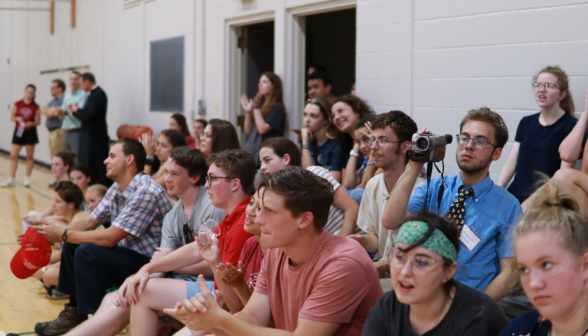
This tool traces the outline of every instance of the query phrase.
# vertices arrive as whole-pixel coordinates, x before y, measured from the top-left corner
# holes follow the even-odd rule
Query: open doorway
[[[242,70],[242,93],[246,93],[248,97],[253,98],[257,93],[259,79],[262,73],[269,71],[274,71],[274,21],[266,22],[244,26],[241,27],[241,39],[239,44],[242,52]]]
[[[338,96],[350,93],[352,85],[355,81],[356,47],[356,8],[342,10],[306,16],[305,19],[305,62],[306,66],[305,81],[305,87],[308,74],[308,67],[313,66],[324,67],[332,82],[332,91],[335,96]]]

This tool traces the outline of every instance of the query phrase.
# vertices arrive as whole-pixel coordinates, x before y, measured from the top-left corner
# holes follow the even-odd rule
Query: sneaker
[[[77,307],[70,307],[69,304],[66,304],[64,310],[59,314],[58,318],[54,320],[49,322],[37,323],[35,326],[35,332],[42,336],[56,336],[65,334],[86,320],[87,320],[87,315],[83,314],[77,314]]]
[[[15,186],[15,180],[13,178],[9,177],[5,182],[0,185],[0,187],[5,188],[7,187],[11,187]]]
[[[63,293],[59,291],[53,286],[51,288],[51,294],[50,294],[52,298],[58,300],[69,299],[70,297],[70,295]]]
[[[28,188],[29,186],[30,188],[31,181],[30,183],[30,178],[29,176],[25,176],[24,181],[24,187]]]

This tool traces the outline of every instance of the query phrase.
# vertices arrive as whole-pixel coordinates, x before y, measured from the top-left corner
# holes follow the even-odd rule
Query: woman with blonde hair
[[[562,142],[573,129],[577,121],[574,116],[575,108],[569,85],[568,75],[559,66],[548,66],[535,75],[532,83],[535,99],[541,111],[535,114],[522,118],[519,124],[511,152],[502,170],[498,181],[498,185],[506,188],[514,175],[514,180],[507,189],[522,203],[535,191],[538,179],[538,172],[545,174],[551,178],[559,168],[573,167],[576,163],[562,161],[558,150]]]
[[[274,72],[266,72],[261,75],[258,87],[258,92],[254,98],[249,100],[245,94],[241,97],[241,104],[246,113],[244,127],[248,137],[244,149],[251,153],[259,164],[259,150],[262,142],[273,137],[283,136],[286,129],[286,110],[283,101],[282,86],[280,78]]]
[[[588,334],[588,221],[579,212],[579,205],[573,197],[561,191],[557,185],[550,181],[540,188],[535,195],[533,205],[514,229],[515,260],[522,286],[527,296],[536,309],[519,316],[502,332],[500,336],[522,335],[539,336],[584,335]]]

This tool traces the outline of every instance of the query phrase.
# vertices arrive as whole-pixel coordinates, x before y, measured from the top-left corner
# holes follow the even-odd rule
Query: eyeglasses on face
[[[533,82],[532,85],[535,89],[540,89],[544,87],[549,90],[553,90],[558,89],[558,86],[555,84],[547,83],[543,83]]]
[[[216,176],[206,175],[206,184],[207,182],[210,186],[215,180],[219,179],[232,180],[236,178],[225,176]]]
[[[373,138],[369,138],[369,144],[371,145],[375,142],[380,146],[384,146],[388,144],[389,143],[400,143],[403,141],[392,141],[381,138],[377,139]]]
[[[209,138],[208,139],[212,138],[212,135],[203,133],[200,134],[200,139],[205,139]]]
[[[416,256],[410,257],[404,252],[397,248],[393,247],[389,247],[387,254],[387,258],[391,261],[390,262],[391,267],[398,269],[402,269],[408,260],[411,262],[412,271],[416,274],[423,275],[429,272],[436,263],[441,263],[445,260],[437,260],[429,257],[416,255]]]
[[[458,145],[463,146],[467,146],[470,141],[471,140],[472,140],[474,144],[474,148],[478,150],[484,150],[487,146],[489,144],[493,146],[493,147],[497,147],[495,145],[491,143],[487,140],[482,138],[472,138],[466,135],[461,134],[457,134],[456,136]]]

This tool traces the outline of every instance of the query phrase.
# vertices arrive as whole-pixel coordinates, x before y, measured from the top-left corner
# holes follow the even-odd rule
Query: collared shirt
[[[70,104],[78,104],[79,108],[83,108],[85,104],[87,97],[90,95],[84,91],[80,87],[74,92],[70,92],[66,93],[63,99],[63,103],[61,106],[62,110],[67,111],[67,106]],[[70,114],[66,113],[63,119],[62,129],[67,130],[79,129],[81,126],[81,121],[76,117]]]
[[[522,207],[516,198],[503,188],[494,184],[488,175],[485,179],[473,186],[474,196],[465,200],[466,211],[465,224],[481,241],[470,251],[460,240],[460,248],[457,261],[458,269],[454,277],[458,281],[473,288],[484,290],[488,285],[500,272],[500,259],[514,256],[512,236],[513,228],[522,216]],[[408,211],[413,215],[425,210],[445,216],[458,194],[458,188],[464,184],[460,175],[453,175],[444,177],[445,188],[441,204],[440,211],[438,211],[438,191],[442,181],[440,177],[431,180],[428,195],[428,201],[426,201],[427,184],[422,185],[413,192],[408,205]]]
[[[50,131],[61,128],[62,122],[61,118],[57,117],[51,117],[46,119],[46,126],[49,131]],[[48,107],[61,107],[63,103],[64,98],[63,94],[61,97],[57,97],[53,99],[48,103]]]
[[[118,245],[135,251],[150,257],[161,242],[163,217],[173,207],[173,203],[160,185],[155,182],[148,174],[138,173],[124,191],[119,188],[117,182],[112,185],[99,205],[92,213],[92,217],[100,222],[104,222],[110,219],[113,225],[130,234],[119,241]]]
[[[245,243],[252,235],[244,230],[244,224],[246,217],[246,208],[250,202],[251,196],[249,196],[239,203],[231,213],[226,215],[222,221],[218,226],[221,233],[218,238],[218,247],[220,252],[220,256],[223,263],[230,263],[234,266],[238,264],[241,252]],[[215,289],[217,287],[215,282]]]
[[[390,195],[386,182],[384,178],[384,174],[378,174],[371,179],[366,186],[364,194],[362,198],[357,221],[357,225],[364,233],[371,234],[375,234],[378,238],[378,250],[373,260],[380,260],[384,256],[387,247],[392,245],[394,240],[397,236],[398,230],[390,230],[384,227],[382,223],[383,214]],[[419,177],[415,183],[413,190],[423,184],[425,180]],[[404,172],[398,179],[394,187],[395,188],[404,176]]]

